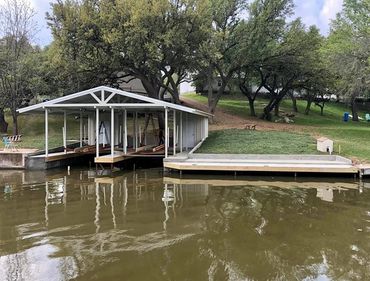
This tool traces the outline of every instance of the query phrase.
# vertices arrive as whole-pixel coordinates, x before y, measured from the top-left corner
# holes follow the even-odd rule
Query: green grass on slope
[[[315,139],[306,134],[296,134],[292,133],[271,131],[267,132],[242,130],[231,129],[227,130],[210,132],[210,135],[203,144],[197,151],[197,153],[224,153],[247,154],[317,154]]]
[[[325,107],[324,112],[324,116],[320,116],[320,108],[313,104],[309,115],[303,114],[306,104],[302,99],[297,102],[299,113],[295,113],[294,122],[293,126],[298,125],[308,126],[305,131],[312,135],[319,135],[328,137],[334,140],[334,149],[337,154],[341,146],[341,155],[348,157],[354,157],[365,160],[370,161],[370,123],[365,121],[356,122],[350,121],[346,123],[342,121],[343,112],[351,112],[346,105],[337,103],[328,103]],[[245,118],[249,118],[249,108],[246,99],[240,95],[229,95],[222,98],[219,102],[218,106],[225,111]],[[286,99],[281,103],[280,110],[288,113],[292,112],[292,104],[290,99]],[[193,93],[185,96],[202,103],[207,103],[207,97],[197,95]],[[260,114],[264,105],[266,105],[267,100],[261,99],[256,101],[256,113]],[[364,111],[358,113],[362,117],[366,116]],[[267,139],[265,147],[271,145]]]
[[[44,132],[45,128],[44,121],[44,114],[23,114],[18,117],[19,134],[22,134],[22,141],[18,144],[20,148],[33,148],[44,149],[45,145],[45,137]],[[63,115],[49,115],[49,138],[48,140],[49,148],[53,148],[58,147],[63,145],[62,133],[63,121]],[[67,140],[79,140],[79,120],[75,120],[74,118],[69,116],[67,120]],[[9,122],[8,133],[12,135],[12,124],[13,123]],[[7,120],[11,120],[8,117]],[[3,144],[0,145],[3,147]]]
[[[302,125],[311,125],[309,126],[317,125],[336,126],[340,125],[345,127],[352,126],[363,126],[367,125],[366,122],[358,122],[360,123],[353,122],[345,123],[341,120],[344,112],[349,112],[349,109],[346,105],[338,103],[326,103],[324,110],[324,116],[320,116],[320,108],[312,103],[310,114],[305,116],[304,112],[306,105],[306,101],[302,100],[297,100],[298,113],[293,113],[292,108],[292,103],[290,99],[282,100],[280,107],[280,110],[286,113],[291,113],[295,114],[294,120],[295,124]],[[221,98],[218,104],[218,107],[231,114],[237,115],[245,118],[250,117],[249,105],[246,98],[241,95],[229,95]],[[268,103],[268,99],[257,99],[255,102],[255,110],[257,115],[261,114],[265,105]],[[207,105],[207,97],[195,94],[196,93],[190,93],[183,96],[196,101]],[[366,112],[358,112],[364,118]]]

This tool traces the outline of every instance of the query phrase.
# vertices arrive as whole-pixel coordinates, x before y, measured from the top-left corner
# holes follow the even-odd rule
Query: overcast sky
[[[327,35],[329,30],[329,26],[330,20],[334,18],[337,13],[341,11],[343,2],[343,0],[294,0],[296,6],[295,9],[295,17],[301,17],[303,21],[306,25],[316,25],[321,31],[322,35]],[[37,19],[38,25],[40,32],[37,34],[36,43],[44,46],[48,44],[52,39],[50,31],[47,27],[45,19],[45,13],[49,11],[50,5],[49,3],[54,1],[52,0],[29,0],[37,13]],[[0,4],[3,0],[0,0]]]

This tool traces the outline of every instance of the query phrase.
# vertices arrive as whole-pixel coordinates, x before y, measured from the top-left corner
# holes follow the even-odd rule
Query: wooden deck
[[[95,163],[98,164],[112,164],[126,160],[132,158],[134,153],[130,153],[124,154],[123,152],[115,151],[114,154],[115,155],[109,154],[97,157],[94,158]]]
[[[342,174],[357,174],[359,171],[357,167],[352,164],[351,160],[339,156],[319,155],[244,155],[222,154],[194,154],[186,156],[182,155],[178,157],[170,157],[164,160],[164,168],[182,171],[219,171],[250,172],[271,172],[294,173],[325,173],[329,174],[333,173]]]
[[[113,156],[111,155],[110,148],[102,148],[100,157],[94,157],[95,164],[113,164],[133,158],[151,158],[164,157],[164,151],[151,152],[153,151],[147,151],[142,148],[137,150],[129,149],[126,154],[121,151],[115,151]],[[45,162],[52,162],[76,158],[83,156],[89,155],[92,157],[96,154],[95,150],[84,151],[80,150],[70,151],[49,153],[47,157],[45,154],[33,155],[32,158],[41,159],[45,159]]]

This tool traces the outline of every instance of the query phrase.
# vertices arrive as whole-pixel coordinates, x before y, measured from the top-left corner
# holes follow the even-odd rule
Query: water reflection
[[[103,175],[94,171],[72,170],[68,175],[62,171],[38,172],[0,172],[0,277],[6,280],[108,280],[118,278],[133,280],[157,279],[162,280],[359,280],[370,280],[370,262],[368,255],[370,248],[370,196],[369,183],[364,182],[305,179],[294,181],[290,179],[209,177],[187,178],[163,177],[161,171],[154,169]]]

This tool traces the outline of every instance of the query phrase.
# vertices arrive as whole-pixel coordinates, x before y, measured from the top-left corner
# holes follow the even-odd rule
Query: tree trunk
[[[292,107],[294,112],[298,113],[297,100],[295,96],[293,95],[295,94],[291,94],[290,96],[292,101]]]
[[[18,135],[18,121],[17,117],[18,117],[16,110],[15,112],[12,112],[13,128],[13,135]]]
[[[219,88],[215,96],[214,94],[213,97],[211,101],[209,101],[209,112],[212,114],[214,114],[219,100],[220,98],[223,94],[226,87],[226,83],[223,83]]]
[[[212,70],[210,67],[208,72],[207,79],[208,95],[208,108],[212,107],[211,106],[211,105],[213,98],[213,90],[212,85],[213,79]]]
[[[279,107],[280,103],[276,103],[274,109],[274,115],[277,117],[279,117]]]
[[[264,107],[263,112],[261,116],[261,119],[271,121],[272,118],[271,113],[271,112],[274,108],[275,104],[274,105],[274,101],[272,98],[269,103],[269,104]]]
[[[310,109],[311,109],[312,101],[311,99],[308,99],[307,102],[304,114],[307,115],[309,115]]]
[[[250,110],[250,116],[254,116],[253,117],[257,116],[255,111],[254,100],[254,99],[248,97],[248,99]]]
[[[8,125],[8,124],[5,120],[4,108],[0,108],[0,133],[7,133]]]
[[[352,100],[351,104],[352,116],[352,121],[357,121],[355,122],[359,121],[357,109],[357,106],[355,100]]]

